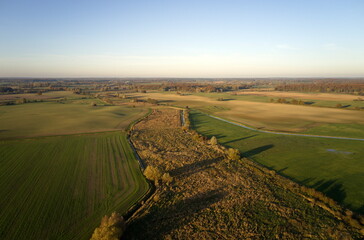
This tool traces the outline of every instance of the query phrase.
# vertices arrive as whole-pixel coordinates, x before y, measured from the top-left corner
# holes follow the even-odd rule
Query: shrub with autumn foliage
[[[125,222],[123,217],[119,214],[115,212],[113,212],[110,217],[106,216],[103,217],[101,221],[101,225],[97,228],[95,230],[90,240],[119,240],[125,230]]]
[[[239,150],[231,148],[229,148],[227,152],[227,158],[230,160],[239,160],[240,158],[240,154]]]
[[[217,138],[215,136],[211,136],[213,137],[211,138],[209,143],[212,145],[217,145],[218,143]]]
[[[168,173],[164,173],[161,178],[163,182],[167,184],[168,185],[173,181],[173,177],[169,175],[171,174]]]
[[[164,183],[168,185],[173,181],[173,177],[171,177],[169,173],[164,173],[157,168],[152,166],[146,166],[148,167],[144,170],[144,174],[147,179],[155,182],[156,185],[158,185],[160,179],[163,183]]]
[[[156,183],[157,183],[159,179],[160,179],[162,175],[161,171],[157,168],[152,166],[147,166],[145,170],[144,169],[144,174],[147,179],[155,182]]]

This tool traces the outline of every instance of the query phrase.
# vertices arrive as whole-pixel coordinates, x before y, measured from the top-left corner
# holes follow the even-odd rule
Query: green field
[[[118,132],[47,137],[29,139],[0,141],[0,233],[0,239],[89,239],[95,227],[99,224],[101,217],[114,211],[119,211],[122,215],[136,202],[140,200],[148,190],[149,187],[139,168],[139,165],[130,147],[125,134]],[[115,126],[116,121],[109,126]]]
[[[362,124],[336,124],[332,123],[334,124],[323,124],[316,126],[315,126],[304,132],[306,134],[318,135],[333,136],[339,136],[344,137],[349,136],[353,138],[364,138],[364,125]]]
[[[30,103],[18,105],[0,106],[0,139],[6,139],[23,137],[44,136],[89,132],[114,131],[120,129],[124,129],[132,122],[140,118],[146,114],[147,109],[143,108],[134,108],[126,106],[110,106],[102,105],[101,101],[90,99],[79,99],[81,100],[69,101],[65,103],[50,102],[38,103]],[[93,107],[89,104],[92,102],[97,102],[99,106]]]
[[[364,191],[362,184],[364,181],[364,142],[343,140],[314,138],[261,133],[236,126],[210,117],[198,111],[191,111],[190,117],[194,128],[202,134],[209,137],[216,136],[220,144],[239,149],[242,154],[298,182],[317,189],[344,205],[364,214]]]

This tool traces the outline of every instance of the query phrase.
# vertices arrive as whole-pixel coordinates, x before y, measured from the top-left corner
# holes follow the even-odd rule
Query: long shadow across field
[[[267,145],[261,146],[245,152],[242,154],[246,157],[251,157],[255,155],[259,154],[265,151],[274,147],[274,145],[273,144],[269,144]]]
[[[345,199],[347,195],[345,190],[342,184],[336,179],[332,179],[330,180],[321,180],[315,183],[312,187],[322,192],[339,203],[342,204],[343,204]]]
[[[219,162],[224,159],[221,157],[218,158],[208,159],[197,162],[191,163],[192,164],[187,164],[181,167],[174,169],[170,171],[171,176],[175,177],[176,176],[189,176],[196,173],[200,172],[209,168],[211,168],[211,165]]]
[[[224,144],[227,144],[240,141],[243,140],[244,140],[255,137],[255,136],[259,136],[256,134],[249,136],[235,139],[228,141],[224,142]],[[216,136],[214,136],[218,138],[220,137]]]
[[[144,233],[149,232],[153,237],[153,239],[161,239],[180,226],[188,224],[195,215],[205,209],[224,198],[228,194],[221,189],[217,189],[194,195],[190,198],[176,202],[176,203],[170,206],[165,206],[165,207],[156,205],[150,209],[150,212],[136,221],[131,227],[127,229],[125,239],[130,239],[132,235],[134,239],[138,239],[138,233]],[[150,223],[147,225],[144,223]]]

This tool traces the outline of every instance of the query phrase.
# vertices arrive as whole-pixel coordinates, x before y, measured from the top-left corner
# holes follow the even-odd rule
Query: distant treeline
[[[76,88],[68,87],[56,87],[50,86],[46,88],[35,88],[37,87],[30,88],[20,87],[16,88],[8,87],[0,87],[0,94],[15,94],[34,93],[42,93],[52,91],[71,91],[75,93],[76,94],[84,94],[82,95],[90,94],[90,91],[86,91],[89,89]]]
[[[343,93],[359,95],[364,95],[364,83],[347,83],[327,82],[320,82],[316,83],[299,83],[285,84],[279,85],[275,87],[275,90],[280,91],[290,91],[309,92],[332,93]]]
[[[250,84],[216,84],[196,83],[165,83],[161,84],[154,84],[134,85],[134,89],[135,88],[139,90],[153,90],[170,91],[193,92],[223,92],[236,90],[243,89],[247,89],[252,87],[252,85]]]

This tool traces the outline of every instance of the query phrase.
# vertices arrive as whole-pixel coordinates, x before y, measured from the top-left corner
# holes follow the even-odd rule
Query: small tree
[[[213,145],[217,145],[218,143],[217,139],[214,135],[210,140],[210,144]]]
[[[298,100],[294,99],[292,99],[291,102],[293,104],[298,104]]]
[[[237,149],[229,148],[227,152],[227,158],[230,160],[239,160],[240,158],[240,153]]]
[[[19,104],[23,104],[27,102],[28,101],[24,98],[16,100],[16,103]]]
[[[112,213],[110,217],[106,216],[103,217],[101,221],[101,225],[97,228],[95,230],[91,238],[91,240],[119,240],[123,233],[125,229],[125,222],[123,217],[119,214],[115,212],[113,213]]]
[[[162,181],[168,185],[173,181],[173,177],[169,175],[171,174],[167,173],[164,173],[161,178],[162,178]]]
[[[151,166],[146,166],[148,167],[144,170],[144,174],[147,179],[153,181],[157,184],[159,179],[161,178],[162,174],[158,168]]]
[[[339,103],[335,106],[338,108],[342,108],[342,104]]]

